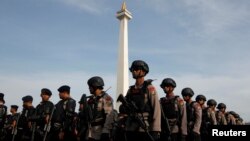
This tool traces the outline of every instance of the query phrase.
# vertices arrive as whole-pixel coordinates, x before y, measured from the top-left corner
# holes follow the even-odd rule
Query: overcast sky
[[[71,86],[71,96],[78,101],[83,93],[89,94],[87,81],[90,77],[98,75],[104,78],[105,88],[112,87],[108,92],[115,99],[118,50],[119,22],[115,13],[121,9],[122,0],[0,0],[0,92],[4,93],[7,106],[14,104],[21,106],[22,102],[21,98],[26,95],[33,95],[35,107],[41,100],[39,96],[41,88],[49,88],[53,91],[52,100],[55,104],[59,100],[57,88],[65,84]],[[237,112],[246,121],[250,121],[250,85],[250,7],[250,0],[180,0],[176,1],[170,0],[127,0],[127,9],[132,13],[133,19],[129,21],[129,64],[136,59],[142,59],[148,63],[150,71],[146,78],[157,79],[153,83],[156,87],[160,97],[165,96],[159,85],[164,78],[170,77],[176,80],[177,86],[175,93],[179,96],[183,87],[191,87],[196,95],[203,94],[209,99],[214,98],[218,103],[224,102],[230,110]],[[130,86],[135,82],[130,77]]]

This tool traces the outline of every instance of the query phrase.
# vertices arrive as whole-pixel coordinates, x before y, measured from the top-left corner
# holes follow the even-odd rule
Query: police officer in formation
[[[43,88],[42,90],[41,88],[41,93],[40,95],[42,100],[36,107],[36,115],[34,116],[34,120],[36,124],[35,127],[33,134],[34,132],[35,139],[33,140],[39,141],[43,141],[49,140],[50,135],[49,131],[51,130],[49,129],[48,129],[50,125],[49,125],[51,122],[51,117],[53,113],[54,108],[54,104],[50,101],[49,100],[52,94],[52,93],[49,89],[45,88]]]
[[[216,113],[216,117],[217,123],[219,125],[227,125],[226,114],[225,116],[226,112],[226,105],[223,103],[219,103],[217,106],[218,111],[217,109]]]
[[[187,120],[188,132],[187,141],[201,141],[200,132],[201,123],[202,119],[202,109],[200,105],[200,104],[195,101],[192,100],[193,94],[194,96],[194,92],[191,88],[187,87],[183,89],[181,93],[185,102],[186,102]]]
[[[17,125],[17,132],[16,139],[18,140],[25,141],[29,141],[34,140],[34,137],[32,131],[34,131],[35,122],[32,120],[30,119],[35,115],[36,111],[33,105],[33,97],[29,95],[27,95],[22,98],[23,104],[23,109],[21,113],[19,121]]]
[[[161,131],[161,141],[168,141],[166,140],[176,141],[180,140],[185,141],[185,137],[187,136],[187,122],[186,109],[185,104],[183,99],[173,93],[176,86],[176,82],[171,78],[164,78],[160,86],[163,90],[166,95],[165,97],[160,98],[160,102],[162,110]]]
[[[76,140],[76,136],[75,131],[76,127],[74,125],[76,114],[75,115],[76,102],[70,95],[70,88],[68,85],[64,85],[58,88],[59,96],[61,100],[55,105],[55,111],[53,115],[53,125],[52,132],[53,132],[52,139],[50,140],[57,141],[74,141]]]
[[[152,85],[150,80],[146,81],[144,78],[147,74],[149,72],[149,68],[147,63],[141,60],[134,60],[130,68],[130,72],[131,72],[133,77],[135,80],[135,84],[129,87],[129,90],[128,90],[125,98],[129,103],[134,104],[136,108],[135,113],[130,113],[130,111],[128,110],[132,110],[134,109],[127,109],[123,111],[119,111],[122,112],[126,112],[124,113],[128,115],[125,125],[126,134],[126,138],[128,141],[131,140],[135,140],[154,141],[158,140],[160,136],[161,126],[161,114],[160,105],[157,92],[154,86]],[[139,122],[138,118],[141,119]],[[126,105],[121,105],[124,106]],[[144,123],[142,124],[139,123]]]
[[[207,139],[208,131],[207,122],[203,119],[206,119],[207,112],[206,108],[207,110],[206,101],[206,97],[202,94],[200,94],[196,96],[195,100],[200,106],[202,110],[202,120],[200,130],[201,141],[205,141]]]
[[[89,106],[92,113],[92,116],[90,120],[89,118],[88,135],[87,133],[88,139],[90,141],[109,141],[110,139],[110,132],[112,128],[112,126],[113,118],[111,113],[113,109],[113,100],[111,96],[103,90],[104,88],[104,82],[102,78],[98,76],[94,76],[89,79],[87,83],[89,87],[90,94],[94,95],[88,99],[88,106]]]
[[[21,114],[17,113],[18,107],[17,105],[11,105],[10,112],[12,114],[7,115],[6,123],[5,124],[4,128],[6,132],[6,135],[4,140],[7,141],[15,140],[15,138],[13,138],[13,135],[17,133],[17,123],[20,116],[20,115]]]
[[[2,129],[4,128],[5,120],[6,122],[7,112],[7,107],[3,104],[5,104],[4,95],[3,93],[0,93],[0,130],[1,128],[0,133],[0,140],[3,140],[1,138],[3,137],[5,133],[4,132]]]
[[[23,104],[23,109],[21,113],[17,113],[18,105],[11,105],[10,114],[7,116],[7,108],[5,105],[4,94],[0,92],[0,141],[94,141],[128,141],[132,140],[155,141],[207,141],[209,126],[216,125],[243,125],[243,119],[235,111],[226,111],[226,106],[223,102],[218,104],[213,98],[207,101],[205,96],[201,94],[197,95],[194,102],[192,99],[194,92],[190,87],[183,88],[181,92],[182,98],[174,94],[176,83],[172,78],[164,78],[160,86],[166,95],[158,100],[158,93],[152,83],[152,79],[145,80],[145,76],[148,74],[149,70],[148,64],[142,60],[135,60],[129,69],[136,83],[130,86],[125,96],[121,95],[117,100],[122,102],[118,112],[113,109],[114,103],[112,98],[104,89],[104,80],[99,76],[93,76],[86,82],[89,88],[90,96],[83,94],[79,102],[79,112],[75,113],[76,101],[70,95],[70,86],[64,85],[58,88],[59,96],[61,100],[55,105],[49,100],[53,93],[47,88],[41,89],[41,102],[34,108],[33,103],[33,96],[27,95],[22,98]]]

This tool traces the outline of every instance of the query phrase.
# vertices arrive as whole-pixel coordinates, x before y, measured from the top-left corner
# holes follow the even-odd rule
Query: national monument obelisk
[[[128,89],[129,85],[129,78],[128,54],[128,22],[132,17],[131,13],[126,9],[126,4],[124,1],[123,3],[120,11],[118,11],[116,16],[120,21],[119,41],[118,63],[117,74],[117,82],[116,99],[120,93],[121,94],[125,95]],[[119,107],[120,103],[117,103],[115,107],[117,110]]]

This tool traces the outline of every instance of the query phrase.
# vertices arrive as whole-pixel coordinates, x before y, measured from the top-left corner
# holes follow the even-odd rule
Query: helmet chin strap
[[[137,75],[133,75],[133,78],[136,79],[141,78],[145,76],[145,72],[144,75],[142,71],[139,71],[141,72]]]

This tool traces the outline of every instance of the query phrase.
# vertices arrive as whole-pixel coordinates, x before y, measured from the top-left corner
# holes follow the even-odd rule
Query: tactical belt
[[[56,129],[60,129],[62,126],[62,124],[60,123],[54,123],[54,128]]]
[[[102,127],[105,122],[104,118],[95,118],[97,119],[93,119],[95,120],[91,122],[91,126],[97,126],[102,125]]]
[[[177,119],[168,119],[170,127],[171,126],[175,126],[177,123]]]
[[[104,121],[100,121],[96,122],[92,122],[91,125],[92,126],[97,126],[105,124],[104,123]]]

